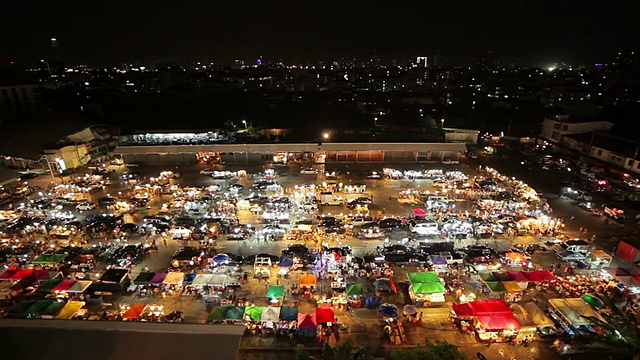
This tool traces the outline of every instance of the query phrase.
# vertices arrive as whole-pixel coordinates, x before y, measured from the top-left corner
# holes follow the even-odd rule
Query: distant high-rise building
[[[428,58],[425,56],[420,56],[416,58],[416,64],[420,67],[428,67]]]
[[[36,85],[15,85],[13,86],[0,86],[0,113],[18,112],[33,111],[38,109],[40,102],[40,87]]]
[[[50,40],[50,44],[52,52],[51,57],[52,60],[57,62],[61,60],[60,57],[60,49],[59,43],[57,38],[53,37]]]

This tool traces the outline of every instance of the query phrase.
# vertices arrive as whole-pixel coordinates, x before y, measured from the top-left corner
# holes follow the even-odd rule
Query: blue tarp
[[[293,259],[287,257],[284,257],[280,258],[279,266],[284,267],[289,267],[293,266]]]
[[[183,280],[183,284],[186,285],[190,285],[193,281],[195,278],[197,274],[195,273],[190,273],[186,274]]]
[[[370,297],[366,299],[365,304],[367,308],[372,309],[379,307],[382,303],[382,298],[380,297]]]

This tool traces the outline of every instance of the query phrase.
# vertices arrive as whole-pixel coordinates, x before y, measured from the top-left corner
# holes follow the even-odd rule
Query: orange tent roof
[[[315,275],[311,274],[303,274],[305,275],[300,275],[300,286],[316,286],[317,284],[317,278]]]

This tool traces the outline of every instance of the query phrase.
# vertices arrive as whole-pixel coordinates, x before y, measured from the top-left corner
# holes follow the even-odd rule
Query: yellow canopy
[[[55,318],[56,319],[63,319],[67,320],[72,318],[85,304],[85,302],[81,301],[69,301],[62,309],[59,313]]]
[[[508,292],[520,292],[524,290],[519,286],[517,282],[513,281],[501,281],[502,284],[507,291]]]

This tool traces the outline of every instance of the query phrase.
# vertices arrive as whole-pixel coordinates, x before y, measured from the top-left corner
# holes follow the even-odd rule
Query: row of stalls
[[[8,310],[8,317],[15,318],[27,318],[50,319],[72,319],[83,315],[87,312],[82,308],[86,305],[84,301],[67,301],[52,299],[43,299],[45,300],[31,301],[25,301],[18,304]]]
[[[513,311],[509,305],[503,300],[479,300],[461,304],[453,304],[452,319],[457,326],[466,331],[474,331],[480,341],[491,342],[509,342],[513,341],[517,338],[519,329],[522,327],[513,315]]]
[[[557,280],[557,277],[547,270],[536,270],[534,271],[510,271],[504,272],[496,271],[489,273],[483,273],[479,275],[482,286],[480,289],[488,298],[495,299],[501,299],[510,302],[516,302],[522,300],[522,293],[532,283],[540,283]]]
[[[554,299],[549,299],[547,311],[549,315],[567,334],[572,335],[603,334],[602,326],[607,326],[607,321],[589,304],[582,298],[556,298]]]

